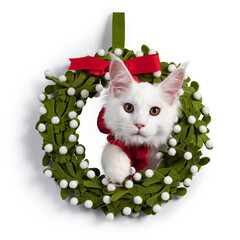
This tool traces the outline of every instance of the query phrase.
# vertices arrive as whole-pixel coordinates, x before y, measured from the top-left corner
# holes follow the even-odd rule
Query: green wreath
[[[173,199],[174,195],[179,196],[185,195],[194,175],[199,171],[201,167],[211,160],[207,157],[202,157],[201,149],[204,143],[208,149],[212,149],[212,143],[206,134],[210,131],[207,126],[211,120],[208,108],[203,105],[198,83],[194,81],[191,82],[189,77],[185,78],[180,95],[181,109],[180,117],[176,120],[171,137],[168,141],[169,151],[160,151],[158,156],[163,155],[163,159],[157,170],[143,170],[134,174],[132,179],[126,179],[123,186],[117,186],[109,182],[107,178],[96,168],[89,168],[89,161],[85,157],[85,147],[78,140],[79,136],[76,131],[80,124],[78,117],[82,112],[88,98],[99,96],[102,89],[107,87],[109,80],[107,74],[99,76],[92,75],[87,71],[69,71],[57,78],[53,76],[50,70],[45,70],[45,78],[52,81],[56,84],[46,86],[45,91],[38,96],[44,106],[39,108],[41,116],[35,127],[43,138],[42,148],[45,152],[42,162],[43,166],[48,166],[44,171],[45,175],[54,179],[61,186],[61,196],[63,200],[70,198],[70,205],[78,205],[83,203],[85,207],[94,209],[101,208],[108,220],[112,220],[117,214],[138,216],[140,211],[147,215],[158,213],[161,209],[161,205]],[[113,47],[109,49],[110,53],[122,49],[120,59],[125,60],[136,58],[134,51],[124,48],[124,13],[114,13],[113,24]],[[142,74],[136,75],[141,82],[158,83],[164,80],[178,65],[172,63],[161,62],[161,76],[150,74]],[[109,53],[105,55],[104,50],[99,50],[95,57],[110,61]],[[148,55],[151,50],[144,44],[141,49],[143,55]]]

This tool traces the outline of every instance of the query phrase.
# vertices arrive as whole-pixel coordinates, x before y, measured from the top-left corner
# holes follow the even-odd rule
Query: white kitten
[[[160,84],[152,84],[145,82],[138,83],[133,78],[121,60],[113,55],[110,67],[110,85],[105,108],[104,120],[107,127],[111,132],[115,140],[119,140],[127,146],[149,146],[151,148],[147,156],[149,168],[156,169],[160,161],[155,158],[157,152],[165,145],[168,138],[171,133],[174,122],[178,114],[178,109],[180,105],[179,100],[179,91],[182,85],[185,73],[185,66],[181,66],[172,73]],[[108,143],[105,148],[102,155],[102,164],[105,172],[112,182],[121,184],[130,173],[131,161],[126,153],[119,146]]]

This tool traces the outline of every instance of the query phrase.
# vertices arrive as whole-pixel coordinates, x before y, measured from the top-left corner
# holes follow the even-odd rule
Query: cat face
[[[179,93],[184,77],[184,68],[178,68],[172,73],[161,84],[152,84],[145,82],[138,83],[134,80],[122,61],[118,58],[112,55],[112,61],[110,67],[110,86],[105,107],[106,111],[104,117],[106,125],[111,130],[115,137],[115,139],[119,139],[127,145],[137,145],[146,144],[144,145],[159,147],[159,145],[166,143],[167,139],[171,133],[173,124],[177,116],[179,104]]]

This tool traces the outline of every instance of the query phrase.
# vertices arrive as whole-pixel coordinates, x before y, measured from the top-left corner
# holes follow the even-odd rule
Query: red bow
[[[139,74],[156,72],[161,70],[160,60],[158,54],[153,54],[151,55],[147,55],[124,61],[124,63],[132,75]],[[90,75],[91,74],[98,75],[102,75],[109,71],[110,62],[106,60],[100,59],[96,57],[94,57],[88,56],[90,57],[75,58],[71,58],[69,59],[71,63],[71,64],[68,69],[71,70],[89,70]]]

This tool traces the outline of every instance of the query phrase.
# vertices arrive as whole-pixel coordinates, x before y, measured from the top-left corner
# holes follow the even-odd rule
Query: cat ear
[[[110,53],[111,58],[110,71],[109,69],[110,79],[110,93],[113,94],[114,97],[118,97],[125,92],[128,88],[133,82],[134,81],[131,75],[123,62],[120,58],[115,56],[114,54]]]
[[[175,70],[162,82],[161,82],[159,86],[163,95],[164,99],[169,105],[173,105],[177,100],[179,96],[179,91],[181,88],[185,75],[185,71],[188,65],[188,62],[186,62],[181,65]]]

